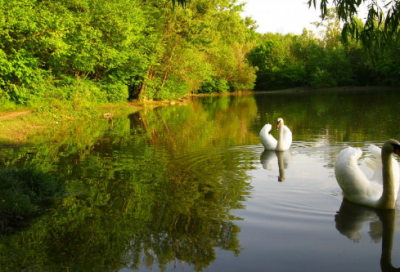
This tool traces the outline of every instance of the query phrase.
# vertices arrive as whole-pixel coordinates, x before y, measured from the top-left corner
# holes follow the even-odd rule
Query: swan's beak
[[[281,124],[280,122],[277,122],[276,129],[278,130]]]

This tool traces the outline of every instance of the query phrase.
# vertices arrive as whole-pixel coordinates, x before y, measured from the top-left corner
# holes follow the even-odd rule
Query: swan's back
[[[259,135],[262,145],[268,150],[275,150],[275,149],[277,145],[277,140],[270,134],[268,133],[271,131],[272,125],[270,124],[266,124],[261,130]]]

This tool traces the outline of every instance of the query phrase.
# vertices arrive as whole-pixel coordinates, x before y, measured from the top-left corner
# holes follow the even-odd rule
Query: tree
[[[266,39],[253,49],[249,55],[249,59],[253,65],[258,66],[256,86],[257,90],[279,89],[299,86],[303,86],[306,80],[306,75],[304,63],[301,59],[297,59],[292,53],[293,40],[293,36],[290,34],[284,36],[277,34],[268,33],[261,39]]]
[[[378,40],[383,44],[389,44],[398,39],[400,32],[399,24],[400,22],[400,0],[390,0],[387,4],[383,1],[381,5],[377,0],[333,0],[331,4],[337,8],[338,18],[344,22],[343,33],[350,33],[363,41],[367,45]],[[362,4],[368,4],[368,15],[363,28],[361,32],[357,26],[356,17],[358,13],[357,9]],[[324,19],[329,13],[328,7],[330,4],[330,0],[321,0],[320,3],[321,15]],[[309,6],[317,7],[318,0],[308,0]],[[380,30],[379,35],[376,35],[376,29]]]

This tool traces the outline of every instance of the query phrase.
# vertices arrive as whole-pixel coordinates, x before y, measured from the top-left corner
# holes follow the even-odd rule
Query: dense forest
[[[95,105],[125,101],[129,99],[146,100],[166,100],[180,98],[190,94],[235,92],[246,90],[268,90],[295,87],[309,87],[314,88],[344,86],[398,85],[400,81],[400,44],[395,31],[389,38],[384,26],[376,21],[376,27],[368,34],[375,37],[374,41],[363,42],[355,37],[365,28],[362,20],[352,19],[356,28],[343,34],[340,22],[340,14],[333,9],[326,11],[324,19],[316,24],[322,33],[314,33],[305,29],[301,35],[261,34],[256,32],[256,22],[250,18],[241,18],[241,11],[246,7],[235,0],[194,0],[181,5],[168,0],[117,0],[113,1],[97,0],[10,0],[0,2],[0,101],[3,106],[9,103],[35,107],[43,111],[61,109],[78,111]]]
[[[194,1],[185,8],[173,5],[172,1],[158,0],[142,1],[132,0],[117,0],[113,1],[99,0],[62,0],[58,1],[42,0],[12,0],[0,2],[0,96],[2,100],[11,100],[21,104],[39,104],[46,100],[45,106],[63,107],[65,101],[70,101],[74,110],[84,107],[86,103],[119,102],[129,98],[162,100],[180,97],[196,92],[214,92],[239,91],[253,88],[255,79],[255,68],[249,64],[245,56],[255,44],[254,22],[248,19],[244,20],[240,15],[243,5],[230,0]]]

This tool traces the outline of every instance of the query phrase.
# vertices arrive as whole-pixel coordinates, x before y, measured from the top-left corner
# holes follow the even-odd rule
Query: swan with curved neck
[[[284,126],[284,122],[282,118],[278,118],[276,127],[278,131],[278,140],[277,140],[270,134],[269,133],[272,127],[272,125],[270,124],[266,124],[261,130],[259,135],[261,143],[262,143],[266,150],[284,151],[289,149],[292,142],[292,134],[289,128],[285,125]]]
[[[376,162],[371,161],[369,166],[374,165],[373,169],[377,171],[382,171],[382,175],[376,175],[370,180],[365,175],[358,166],[357,161],[361,157],[362,153],[361,149],[349,147],[341,151],[335,162],[335,175],[338,183],[343,191],[344,197],[348,200],[355,203],[381,209],[394,209],[398,193],[400,176],[399,171],[399,165],[392,155],[394,153],[400,156],[400,143],[396,140],[391,139],[385,142],[382,147],[381,156],[381,160]],[[370,150],[375,148],[373,145]]]

